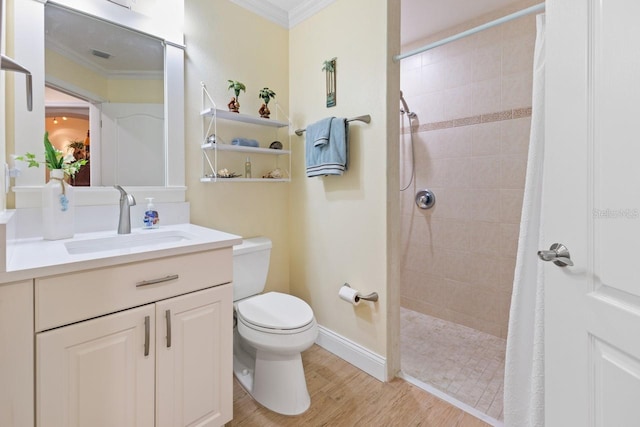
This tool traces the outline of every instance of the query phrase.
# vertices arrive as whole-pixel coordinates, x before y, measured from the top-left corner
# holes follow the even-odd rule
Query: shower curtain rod
[[[460,39],[477,33],[496,26],[527,15],[543,11],[545,8],[545,3],[541,3],[495,20],[470,29],[457,34],[429,44],[402,54],[396,55],[393,59],[395,63],[401,60],[429,50]]]

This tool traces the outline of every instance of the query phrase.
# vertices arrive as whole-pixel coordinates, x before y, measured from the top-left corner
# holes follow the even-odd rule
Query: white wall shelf
[[[242,146],[236,145],[207,143],[202,145],[201,148],[204,150],[213,150],[235,152],[260,154],[281,156],[282,155],[288,155],[292,152],[289,150],[275,149],[256,147]]]
[[[245,123],[274,127],[288,127],[289,123],[287,122],[263,118],[240,113],[232,112],[212,107],[201,111],[201,116],[206,117],[212,117],[215,115],[217,118]]]
[[[200,182],[205,183],[228,182],[290,182],[291,158],[291,136],[289,132],[290,125],[289,120],[276,102],[274,111],[286,117],[286,121],[265,118],[219,109],[207,91],[206,86],[202,82],[202,108],[200,112],[202,123],[202,136],[201,147],[203,160],[202,171]],[[206,142],[211,134],[218,136],[217,123],[218,119],[238,122],[248,124],[274,128],[276,136],[283,133],[280,129],[286,129],[286,137],[288,141],[288,149],[274,149],[263,147],[252,147],[228,144]],[[284,178],[246,178],[242,177],[226,178],[217,175],[217,171],[222,171],[227,168],[238,166],[233,155],[226,154],[231,152],[246,154],[264,155],[275,159],[274,167],[279,169]],[[286,160],[288,168],[279,166],[281,156],[289,156]],[[266,171],[254,171],[259,175],[266,174]],[[219,162],[224,162],[231,166],[220,166]],[[222,137],[216,139],[222,142]]]
[[[224,178],[218,177],[220,178],[210,177],[204,177],[199,180],[203,183],[222,182],[281,182],[288,182],[291,180],[288,178],[244,178],[240,177],[232,178]]]

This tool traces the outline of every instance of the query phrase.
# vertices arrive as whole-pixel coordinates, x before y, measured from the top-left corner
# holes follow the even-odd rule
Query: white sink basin
[[[72,255],[83,254],[114,250],[119,250],[146,246],[151,247],[173,243],[182,242],[187,240],[191,240],[195,237],[188,233],[177,230],[168,230],[164,231],[152,230],[141,230],[140,233],[82,240],[72,241],[64,243],[67,252]]]

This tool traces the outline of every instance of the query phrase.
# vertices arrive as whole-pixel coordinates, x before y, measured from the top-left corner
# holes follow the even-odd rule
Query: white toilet
[[[235,319],[233,347],[233,368],[236,378],[254,399],[267,408],[280,414],[291,415],[301,414],[310,407],[310,398],[307,390],[301,356],[301,352],[309,348],[315,341],[318,334],[317,324],[310,306],[302,300],[294,296],[277,292],[260,293],[264,290],[269,266],[269,261],[272,244],[268,238],[259,237],[244,240],[241,245],[233,246],[233,271],[234,313]]]

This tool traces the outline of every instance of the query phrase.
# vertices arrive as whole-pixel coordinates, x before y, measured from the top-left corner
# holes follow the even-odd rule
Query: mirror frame
[[[184,37],[182,28],[184,13],[184,0],[163,0],[163,17],[151,18],[122,7],[106,0],[14,0],[14,58],[30,70],[33,76],[33,112],[27,112],[23,84],[14,85],[14,153],[8,153],[8,158],[13,154],[19,155],[28,152],[39,154],[43,151],[43,142],[45,113],[44,90],[46,77],[44,59],[45,48],[44,19],[44,10],[46,3],[57,4],[106,21],[144,33],[164,41],[165,46],[164,105],[165,120],[164,127],[165,167],[166,173],[164,187],[138,187],[126,186],[128,191],[154,197],[157,202],[185,202],[184,91]],[[24,164],[19,177],[14,181],[15,208],[40,206],[40,189],[45,183],[44,168],[28,168]],[[97,205],[113,203],[113,197],[104,197],[108,193],[118,193],[110,187],[83,187],[75,191],[76,205]]]

